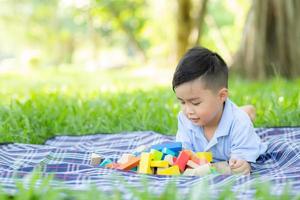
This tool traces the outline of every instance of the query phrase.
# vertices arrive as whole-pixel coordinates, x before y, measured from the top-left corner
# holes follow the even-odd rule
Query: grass
[[[11,199],[18,200],[33,200],[37,199],[48,200],[87,200],[91,199],[98,200],[106,199],[121,200],[124,198],[118,189],[111,193],[104,192],[100,189],[93,186],[83,192],[82,191],[67,189],[62,186],[53,188],[51,187],[52,176],[47,177],[43,177],[35,170],[31,175],[26,184],[22,182],[18,181],[17,186],[18,193],[13,196],[8,195],[0,189],[0,200],[7,200]],[[235,200],[240,193],[243,194],[242,191],[233,192],[229,183],[217,194],[213,193],[207,182],[203,181],[191,188],[191,193],[184,197],[176,188],[175,182],[170,182],[165,188],[162,193],[158,195],[147,189],[149,184],[145,178],[142,182],[144,189],[137,189],[128,185],[125,181],[120,180],[118,181],[124,185],[124,189],[137,200],[178,200],[183,199],[196,200],[200,199],[207,200]],[[280,195],[273,195],[272,184],[268,182],[255,182],[250,185],[251,189],[255,190],[254,199],[263,200],[300,200],[300,195],[293,196],[288,185],[285,187]]]
[[[157,80],[144,76],[136,77],[132,71],[126,70],[108,72],[100,71],[93,73],[76,71],[43,70],[45,71],[34,71],[29,74],[0,74],[0,142],[42,143],[51,136],[62,134],[72,134],[77,135],[102,132],[107,133],[113,133],[123,131],[146,130],[153,130],[165,134],[175,134],[177,125],[176,117],[180,107],[170,86],[170,76],[164,84],[157,83]],[[300,79],[290,81],[278,78],[262,82],[253,82],[235,77],[230,80],[230,97],[237,105],[252,104],[257,108],[257,118],[255,122],[255,127],[286,126],[299,125],[300,113],[300,95],[299,91]]]
[[[175,134],[177,125],[176,117],[180,107],[171,89],[171,80],[172,70],[169,74],[167,69],[160,69],[164,71],[141,71],[137,73],[133,69],[125,70],[86,72],[77,70],[59,69],[54,70],[47,69],[40,71],[34,71],[21,73],[15,72],[0,74],[0,142],[43,143],[46,139],[55,135],[66,134],[79,135],[93,133],[112,133],[124,131],[147,130],[153,130],[165,134]],[[255,127],[286,126],[293,126],[300,125],[300,95],[299,91],[300,79],[292,80],[286,80],[278,77],[270,80],[253,82],[234,76],[229,80],[230,97],[237,105],[252,104],[257,108],[257,118],[255,122]],[[21,184],[18,185],[19,193],[12,197],[0,191],[0,199],[87,199],[102,194],[98,199],[107,199],[105,194],[95,188],[83,193],[65,190],[63,196],[61,190],[51,188],[47,179],[39,190],[33,186],[26,188]],[[181,197],[171,185],[161,196],[152,196],[148,190],[132,191],[137,199],[175,199]],[[273,197],[270,191],[270,185],[257,187],[256,199],[290,199],[289,190],[280,197]],[[226,187],[217,199],[234,199],[236,194]],[[117,190],[110,199],[123,199]],[[198,192],[193,192],[190,199],[194,199]]]

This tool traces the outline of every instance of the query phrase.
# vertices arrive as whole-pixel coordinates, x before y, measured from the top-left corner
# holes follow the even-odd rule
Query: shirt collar
[[[232,103],[228,98],[225,102],[224,110],[223,111],[220,122],[219,123],[217,128],[213,137],[209,142],[206,148],[205,147],[205,151],[209,150],[211,147],[218,143],[218,138],[224,136],[229,135],[230,130],[233,119]]]

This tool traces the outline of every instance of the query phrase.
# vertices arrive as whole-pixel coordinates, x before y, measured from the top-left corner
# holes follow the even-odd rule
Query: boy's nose
[[[185,115],[194,114],[194,109],[193,109],[189,106],[186,105],[184,108],[184,112],[187,114]]]

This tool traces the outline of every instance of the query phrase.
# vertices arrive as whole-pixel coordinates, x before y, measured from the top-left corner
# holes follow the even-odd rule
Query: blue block
[[[112,163],[112,160],[111,160],[107,158],[103,160],[99,166],[102,167],[104,167],[108,164]]]
[[[162,151],[163,153],[169,155],[176,156],[176,152],[173,151],[165,147],[164,147]]]
[[[175,152],[178,152],[182,150],[182,143],[180,142],[173,142],[165,144],[165,147]]]
[[[151,149],[159,150],[157,151],[162,151],[162,150],[165,146],[162,144],[155,144],[157,145],[153,145],[152,144]]]
[[[154,145],[151,146],[151,149],[155,149],[159,151],[161,151],[164,149],[162,148],[167,148],[178,154],[178,151],[179,153],[182,149],[182,143],[180,142],[167,142],[163,143]]]
[[[136,172],[137,172],[138,167],[135,167],[130,170]]]

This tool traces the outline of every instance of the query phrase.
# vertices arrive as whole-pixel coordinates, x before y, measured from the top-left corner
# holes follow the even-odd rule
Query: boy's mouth
[[[198,118],[190,118],[191,121],[196,122],[200,119]]]

